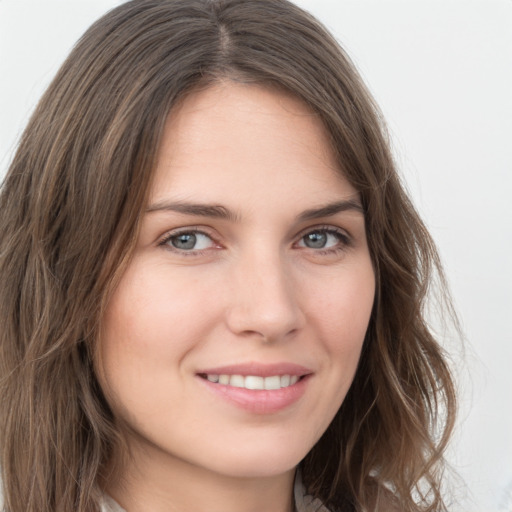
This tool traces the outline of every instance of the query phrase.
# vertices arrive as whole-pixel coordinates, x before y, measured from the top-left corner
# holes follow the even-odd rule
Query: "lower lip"
[[[293,385],[287,387],[274,390],[251,390],[244,388],[229,386],[211,382],[199,376],[197,378],[213,393],[237,407],[256,414],[269,414],[276,413],[287,408],[299,400],[305,392],[310,376],[308,375],[303,377]]]

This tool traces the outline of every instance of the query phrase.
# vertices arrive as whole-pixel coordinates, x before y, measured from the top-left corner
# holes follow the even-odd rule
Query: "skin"
[[[225,82],[189,95],[169,116],[135,253],[108,305],[103,324],[96,365],[100,383],[116,415],[126,426],[126,436],[131,455],[109,493],[128,511],[289,512],[293,507],[291,494],[296,466],[326,429],[342,403],[355,374],[374,299],[375,281],[357,192],[342,175],[321,122],[301,101],[284,93],[257,86]],[[202,369],[244,363],[270,364],[283,362],[301,365],[310,371],[302,395],[290,405],[270,414],[241,408],[213,392],[197,373]],[[177,202],[219,206],[230,215],[212,216],[211,211],[191,212],[175,211]],[[318,218],[304,218],[305,213],[339,201],[349,202],[346,211],[317,213]],[[191,231],[197,242],[192,250],[178,243],[191,238]]]

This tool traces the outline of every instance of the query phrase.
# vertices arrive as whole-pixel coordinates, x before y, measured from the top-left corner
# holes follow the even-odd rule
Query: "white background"
[[[512,0],[296,0],[329,26],[354,60],[387,118],[399,167],[419,209],[437,240],[466,335],[464,362],[457,358],[461,377],[461,414],[450,460],[468,487],[458,488],[460,504],[452,507],[453,512],[512,512],[512,337],[510,325],[512,314],[512,208],[509,202],[512,196]],[[37,100],[78,37],[102,13],[121,2],[114,0],[79,1],[73,0],[0,0],[0,177],[5,172],[19,136]]]

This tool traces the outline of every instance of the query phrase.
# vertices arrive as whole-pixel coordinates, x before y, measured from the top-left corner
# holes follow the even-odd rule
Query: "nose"
[[[270,254],[253,254],[249,257],[245,258],[237,263],[230,279],[232,288],[231,303],[227,313],[227,322],[230,330],[240,336],[258,338],[265,342],[275,342],[289,337],[298,331],[304,325],[304,314],[299,305],[299,291],[295,283],[292,273],[278,253]]]

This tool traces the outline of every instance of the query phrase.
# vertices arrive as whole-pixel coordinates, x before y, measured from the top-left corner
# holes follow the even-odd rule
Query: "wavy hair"
[[[114,418],[98,384],[92,362],[102,314],[110,294],[133,250],[166,118],[179,100],[197,88],[225,79],[276,87],[302,99],[323,120],[343,174],[360,193],[365,213],[368,242],[376,277],[376,297],[358,369],[348,395],[327,431],[301,463],[302,478],[310,494],[321,499],[333,512],[383,510],[391,495],[396,509],[410,512],[447,510],[441,492],[443,454],[454,422],[455,393],[446,358],[424,318],[425,297],[435,275],[445,285],[435,245],[399,181],[379,111],[347,55],[317,20],[286,0],[133,0],[107,13],[83,35],[41,99],[21,139],[0,194],[0,448],[6,511],[11,512],[96,512],[111,455],[122,440]]]

